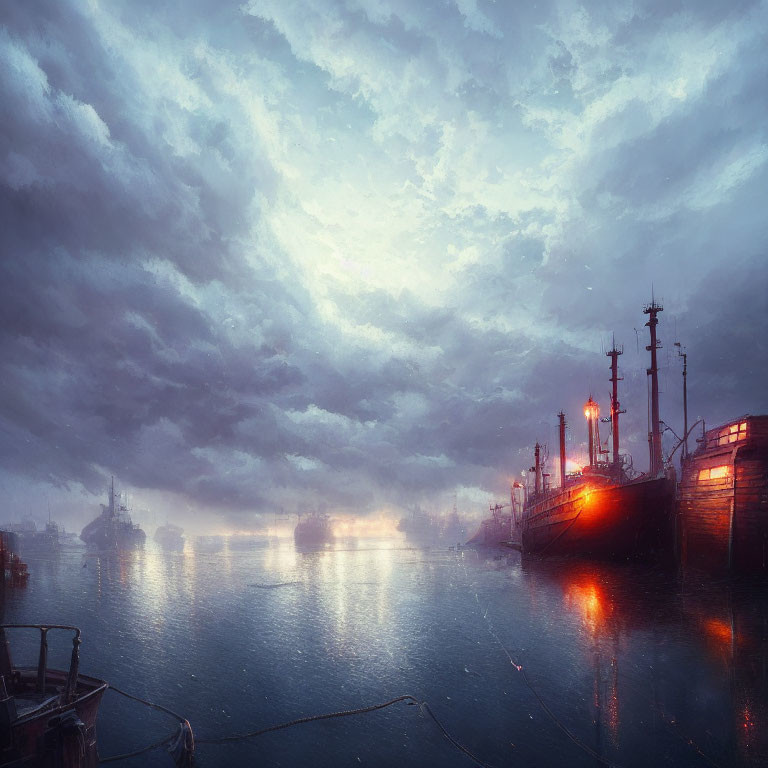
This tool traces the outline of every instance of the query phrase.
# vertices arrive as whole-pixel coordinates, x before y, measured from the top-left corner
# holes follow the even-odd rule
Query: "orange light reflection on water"
[[[569,584],[565,593],[565,599],[566,607],[570,610],[576,610],[581,616],[583,622],[593,635],[604,626],[609,611],[609,607],[602,587],[595,581],[587,577]]]

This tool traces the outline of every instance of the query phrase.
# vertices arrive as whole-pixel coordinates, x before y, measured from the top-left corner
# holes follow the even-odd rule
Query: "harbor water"
[[[162,552],[152,541],[142,550],[106,558],[74,550],[28,559],[31,576],[25,589],[5,589],[2,622],[75,624],[82,628],[81,671],[185,715],[200,740],[247,732],[304,716],[368,706],[408,693],[425,702],[450,735],[490,766],[595,766],[603,762],[619,766],[768,766],[768,600],[764,584],[679,574],[660,567],[528,560],[511,550],[417,549],[397,540],[336,541],[331,550],[298,553],[288,540],[268,547],[242,550]],[[375,712],[302,725],[231,744],[198,744],[195,763],[201,766],[469,766],[473,764],[419,707],[401,703]],[[108,691],[99,713],[98,736],[101,757],[136,750],[175,729],[172,719]],[[16,660],[36,664],[36,635],[15,642]],[[171,766],[170,756],[159,750],[117,765]],[[66,667],[71,644],[51,634],[51,662]]]

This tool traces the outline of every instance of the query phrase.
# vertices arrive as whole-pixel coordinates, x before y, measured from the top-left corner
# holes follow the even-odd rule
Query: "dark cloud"
[[[427,3],[272,3],[110,3],[108,8],[30,1],[0,7],[0,448],[7,477],[99,494],[109,473],[138,489],[168,493],[232,517],[314,502],[363,511],[385,504],[407,505],[464,486],[476,494],[503,493],[509,475],[527,467],[534,441],[554,442],[557,411],[567,411],[575,451],[582,441],[581,405],[591,391],[607,407],[607,361],[601,349],[614,332],[624,346],[622,403],[627,407],[625,436],[639,466],[645,466],[645,330],[641,306],[653,289],[667,301],[662,321],[665,420],[680,426],[678,338],[689,350],[692,411],[713,421],[766,410],[766,228],[765,49],[755,29],[765,12],[762,4],[645,4],[641,7],[479,4],[476,11]]]

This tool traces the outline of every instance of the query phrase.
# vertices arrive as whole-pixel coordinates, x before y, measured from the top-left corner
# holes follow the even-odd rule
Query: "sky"
[[[479,510],[529,467],[537,439],[556,455],[557,411],[566,410],[570,455],[584,454],[583,403],[591,393],[608,412],[608,346],[621,343],[622,439],[638,470],[648,468],[645,302],[661,299],[661,415],[679,435],[682,428],[680,343],[688,353],[689,420],[714,425],[745,413],[768,413],[768,217],[765,212],[768,187],[768,3],[759,1],[509,2],[486,0],[176,0],[28,0],[0,3],[0,487],[7,516],[44,517],[46,506],[83,522],[95,513],[112,474],[139,506],[178,521],[201,510],[233,527],[254,525],[276,512],[316,507],[365,514],[420,505],[441,510],[457,496],[464,508]]]

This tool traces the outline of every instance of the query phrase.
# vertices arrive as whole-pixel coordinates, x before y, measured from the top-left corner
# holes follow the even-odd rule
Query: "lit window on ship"
[[[725,445],[746,439],[747,435],[747,422],[743,421],[726,426],[720,430],[715,437],[710,438],[706,447],[711,448]]]
[[[730,475],[730,467],[726,465],[698,470],[698,481],[714,480],[728,478]]]

